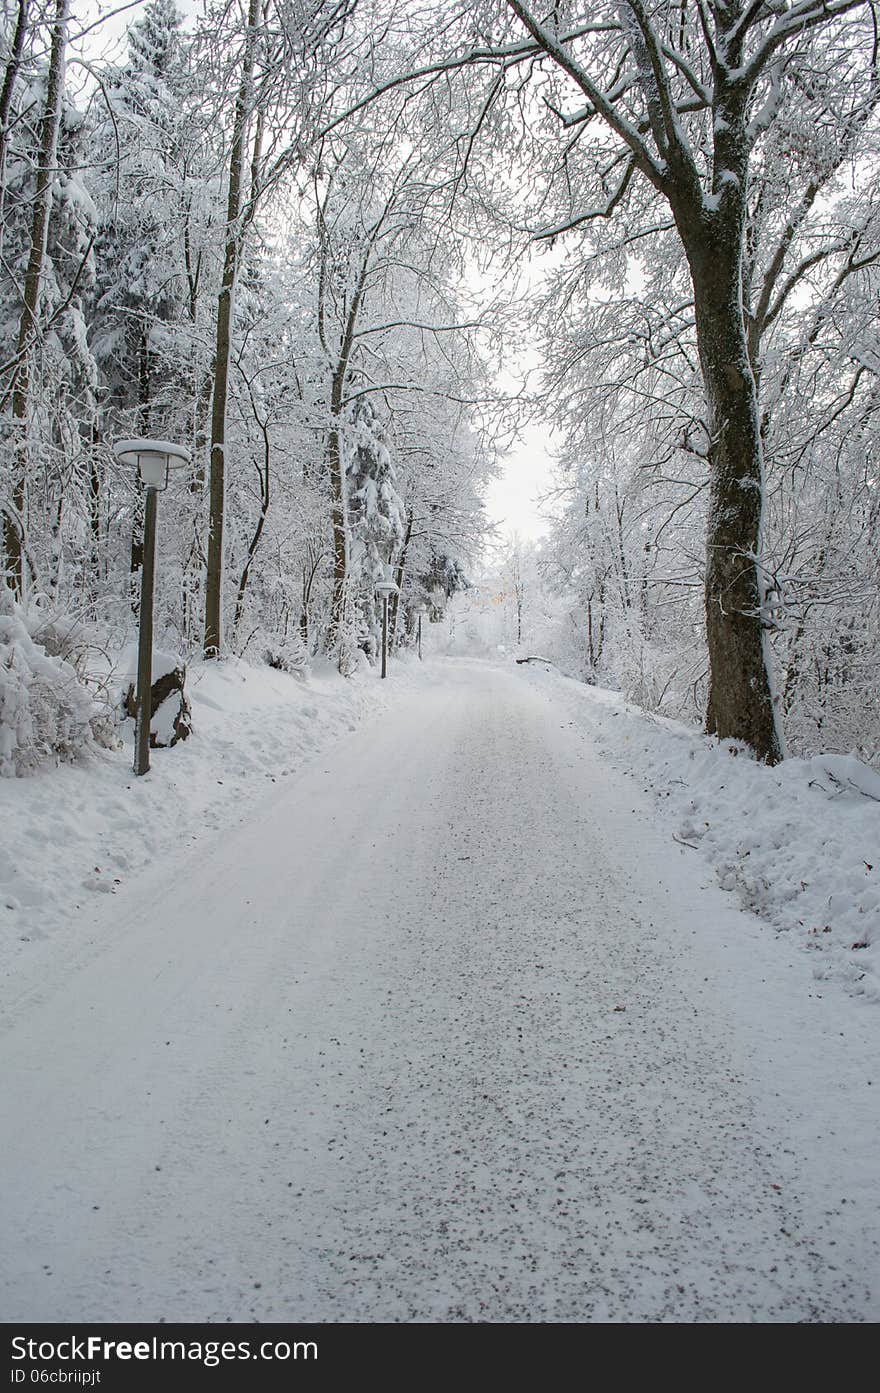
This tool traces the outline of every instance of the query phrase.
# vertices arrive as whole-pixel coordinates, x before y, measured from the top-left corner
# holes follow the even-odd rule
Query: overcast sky
[[[538,499],[552,484],[552,460],[548,452],[548,430],[546,426],[534,425],[525,430],[523,442],[514,448],[504,462],[502,475],[490,484],[486,493],[487,508],[490,518],[498,527],[502,534],[518,533],[523,539],[535,540],[546,535],[549,527],[539,512]]]

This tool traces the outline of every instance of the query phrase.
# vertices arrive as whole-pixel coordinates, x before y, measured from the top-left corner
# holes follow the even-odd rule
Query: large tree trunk
[[[28,420],[30,408],[30,360],[39,332],[38,317],[51,202],[51,190],[60,122],[65,56],[68,0],[56,0],[46,91],[46,101],[41,130],[39,159],[33,205],[29,255],[23,290],[21,315],[19,323],[14,384],[11,397],[11,440],[13,452],[13,478],[11,508],[4,513],[4,550],[7,583],[20,595],[23,589],[28,465]]]
[[[747,742],[764,761],[776,764],[784,755],[770,672],[763,588],[759,566],[764,498],[763,461],[756,383],[750,363],[742,304],[741,275],[741,218],[735,217],[698,226],[691,219],[682,230],[694,287],[697,339],[707,403],[710,438],[710,501],[708,521],[705,602],[710,679],[706,719],[707,732]]]

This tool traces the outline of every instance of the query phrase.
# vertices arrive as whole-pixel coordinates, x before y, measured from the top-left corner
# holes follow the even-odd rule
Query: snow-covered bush
[[[52,761],[74,762],[99,744],[108,747],[114,743],[111,720],[84,685],[74,665],[61,656],[52,656],[33,638],[25,615],[8,588],[0,585],[0,775],[7,777],[23,776]]]
[[[263,651],[264,662],[271,668],[303,678],[307,675],[309,664],[309,655],[300,635],[297,633],[292,637],[279,642],[268,642]]]

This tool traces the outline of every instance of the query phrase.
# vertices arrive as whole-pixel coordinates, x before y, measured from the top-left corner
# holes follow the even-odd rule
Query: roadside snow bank
[[[516,669],[534,684],[553,683],[554,695],[566,691],[572,719],[602,750],[612,764],[640,781],[644,790],[653,792],[674,837],[710,859],[723,888],[737,893],[744,905],[782,931],[797,933],[814,959],[813,977],[842,981],[851,992],[880,1000],[880,776],[853,756],[820,755],[809,759],[791,759],[772,769],[755,762],[743,746],[731,741],[719,741],[669,719],[649,715],[614,694],[530,665]]]
[[[252,667],[234,658],[218,663],[194,663],[188,668],[186,690],[193,709],[194,737],[174,748],[151,750],[151,772],[137,779],[132,772],[133,720],[122,726],[123,749],[95,751],[87,763],[39,771],[26,778],[0,779],[0,817],[7,831],[0,849],[0,952],[5,972],[22,952],[29,953],[76,918],[87,920],[96,895],[113,894],[121,883],[146,866],[239,821],[272,783],[295,773],[306,762],[430,676],[416,660],[396,659],[385,683],[367,668],[347,680],[326,665],[305,681],[269,667]],[[116,675],[122,683],[124,663]]]

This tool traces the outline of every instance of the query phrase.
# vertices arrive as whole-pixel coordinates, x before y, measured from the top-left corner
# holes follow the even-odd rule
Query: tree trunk
[[[398,634],[400,609],[406,568],[406,562],[413,529],[413,512],[409,512],[406,528],[398,559],[394,578],[398,589],[391,602],[393,607],[392,618],[392,648],[396,648],[400,640]],[[405,632],[409,633],[410,629],[408,624]]]
[[[740,284],[742,219],[718,220],[695,231],[696,219],[681,228],[694,286],[697,339],[708,409],[710,481],[705,600],[710,679],[705,729],[721,738],[741,739],[752,747],[760,759],[772,764],[784,757],[777,710],[772,691],[764,612],[764,589],[759,570],[764,493],[763,460],[756,385],[749,358]]]
[[[7,583],[21,596],[23,589],[23,564],[25,544],[27,479],[28,473],[28,421],[30,402],[30,358],[38,336],[38,314],[51,204],[51,188],[60,122],[65,55],[68,0],[56,0],[42,129],[31,225],[30,247],[22,299],[22,310],[18,329],[15,375],[11,400],[13,465],[12,507],[4,513],[4,548]]]
[[[259,470],[260,478],[260,511],[256,526],[250,542],[244,567],[241,574],[237,591],[233,630],[237,631],[243,612],[245,596],[251,568],[264,530],[270,504],[270,470],[271,456],[268,429],[264,427],[263,431],[264,441],[264,454],[263,467]]]
[[[5,68],[3,84],[0,90],[0,244],[2,244],[5,211],[6,167],[10,128],[10,116],[15,85],[21,66],[25,37],[28,25],[28,0],[18,0],[16,23]]]
[[[204,654],[206,658],[218,658],[222,645],[223,534],[225,502],[226,413],[228,400],[235,292],[243,238],[242,220],[243,188],[246,169],[246,142],[252,102],[259,0],[250,0],[241,77],[236,100],[230,158],[223,271],[217,309],[214,388],[212,402],[209,501],[209,525],[206,588]]]
[[[97,423],[93,422],[91,434],[89,465],[89,522],[91,542],[91,563],[94,580],[96,584],[100,581],[102,574],[103,537],[102,532],[102,511],[101,507],[103,486],[102,474],[99,465],[99,448],[101,441],[100,433]]]
[[[333,542],[333,575],[330,620],[327,641],[327,652],[331,653],[341,640],[344,622],[345,592],[348,558],[347,502],[345,492],[345,474],[339,418],[334,400],[334,423],[328,433],[327,452],[331,507],[331,523]]]

